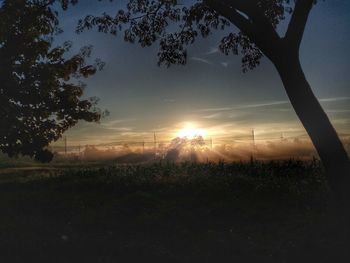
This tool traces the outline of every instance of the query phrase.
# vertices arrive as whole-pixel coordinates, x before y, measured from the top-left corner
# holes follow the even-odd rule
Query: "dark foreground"
[[[331,196],[324,180],[322,170],[317,162],[308,163],[292,161],[280,163],[213,164],[184,164],[175,166],[168,164],[144,166],[122,166],[102,168],[76,168],[49,170],[31,170],[5,171],[0,174],[0,262],[278,262],[345,262],[346,251],[340,222],[334,213]]]

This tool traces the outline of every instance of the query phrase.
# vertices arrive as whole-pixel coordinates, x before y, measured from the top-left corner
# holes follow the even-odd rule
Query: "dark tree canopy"
[[[81,32],[85,29],[97,27],[99,31],[112,34],[123,33],[125,41],[133,43],[137,42],[143,47],[151,45],[155,42],[159,42],[159,63],[168,66],[172,64],[185,64],[187,55],[186,47],[194,42],[199,37],[207,37],[213,30],[226,28],[232,24],[240,29],[229,33],[220,41],[219,48],[226,56],[230,53],[242,55],[242,65],[243,71],[255,68],[264,54],[270,57],[269,50],[273,47],[265,45],[266,39],[279,39],[276,29],[281,20],[293,12],[294,0],[204,0],[183,2],[175,0],[129,0],[125,8],[118,11],[113,15],[105,13],[100,16],[89,15],[80,21],[77,32]],[[305,0],[309,4],[311,0]],[[176,23],[177,27],[171,26]],[[258,33],[256,27],[260,29]]]
[[[70,1],[66,0],[59,1],[39,0],[9,0],[0,2],[0,138],[0,150],[10,156],[15,156],[19,154],[31,156],[40,161],[50,161],[53,154],[46,149],[50,142],[58,140],[66,130],[75,125],[80,120],[91,122],[99,121],[101,114],[100,110],[96,107],[97,99],[93,98],[87,99],[82,99],[84,84],[80,79],[88,77],[103,67],[103,63],[97,60],[91,65],[86,62],[91,53],[91,47],[83,47],[78,54],[70,55],[71,43],[67,42],[60,46],[53,47],[53,39],[55,35],[61,32],[58,21],[58,13],[53,8],[54,2],[60,2],[62,8],[66,9],[69,4],[75,4],[75,0]]]

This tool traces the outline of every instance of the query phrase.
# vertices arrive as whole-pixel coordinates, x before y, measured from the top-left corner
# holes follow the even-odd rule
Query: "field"
[[[345,256],[344,239],[340,222],[334,211],[332,197],[327,185],[321,165],[316,160],[307,162],[292,160],[277,162],[261,162],[255,161],[229,164],[221,163],[184,164],[160,163],[145,165],[57,165],[26,168],[4,168],[0,170],[0,262],[339,262]]]

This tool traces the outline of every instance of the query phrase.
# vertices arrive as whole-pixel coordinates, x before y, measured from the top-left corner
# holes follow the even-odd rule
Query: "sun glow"
[[[178,131],[177,136],[181,138],[193,139],[194,138],[199,136],[204,137],[205,137],[206,133],[207,132],[203,129],[196,128],[190,125],[187,126]]]

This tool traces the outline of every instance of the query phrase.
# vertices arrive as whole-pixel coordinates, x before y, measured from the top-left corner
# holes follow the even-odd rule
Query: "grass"
[[[339,262],[344,246],[338,219],[332,214],[331,197],[320,164],[316,161],[307,162],[295,161],[273,162],[255,162],[226,164],[205,163],[201,164],[185,163],[180,164],[158,163],[147,165],[88,166],[72,167],[51,167],[44,169],[5,170],[0,175],[0,252],[0,262],[298,262]]]

